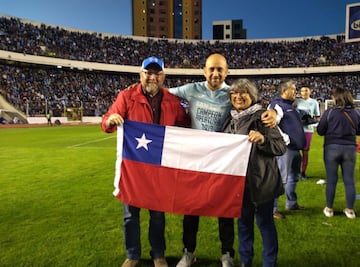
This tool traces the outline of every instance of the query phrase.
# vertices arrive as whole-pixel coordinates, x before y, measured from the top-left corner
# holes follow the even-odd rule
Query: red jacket
[[[107,113],[103,116],[101,126],[103,131],[110,133],[115,131],[117,127],[106,127],[105,122],[111,114],[116,113],[120,115],[125,119],[127,119],[142,122],[153,123],[153,117],[151,108],[146,98],[142,92],[141,85],[140,83],[129,89],[124,90],[119,93],[115,101],[110,108]],[[190,119],[181,105],[177,96],[171,94],[166,90],[162,89],[163,95],[161,106],[160,124],[168,126],[176,126],[189,127],[190,123]]]

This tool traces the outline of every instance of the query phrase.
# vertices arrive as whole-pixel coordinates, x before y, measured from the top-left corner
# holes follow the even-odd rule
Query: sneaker
[[[194,262],[195,264],[196,260],[194,253],[188,252],[187,249],[185,249],[182,257],[178,263],[177,263],[176,267],[190,267]]]
[[[121,266],[122,267],[135,267],[137,265],[138,261],[139,260],[126,259]]]
[[[273,214],[273,218],[276,219],[284,219],[285,217],[283,214],[278,211],[274,211]]]
[[[307,176],[306,176],[305,172],[302,172],[300,176],[300,178],[302,181],[306,181],[307,180]]]
[[[231,257],[229,252],[226,252],[228,253],[222,255],[221,260],[220,258],[222,265],[222,267],[234,267],[234,265],[233,258]]]
[[[345,210],[344,208],[344,212],[347,217],[347,218],[351,219],[355,219],[356,217],[354,210],[346,208]]]
[[[155,267],[168,267],[168,266],[167,262],[165,258],[157,258],[159,259],[155,259],[153,260],[154,264]]]
[[[333,217],[334,213],[333,214],[333,209],[331,208],[325,207],[323,210],[323,212],[326,217]]]

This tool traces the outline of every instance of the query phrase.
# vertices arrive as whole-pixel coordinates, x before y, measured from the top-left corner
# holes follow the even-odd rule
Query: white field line
[[[95,140],[81,143],[69,146],[66,148],[73,148],[82,146],[90,144],[99,142],[113,138],[117,137],[116,136],[116,135],[114,136],[110,136],[108,137]]]

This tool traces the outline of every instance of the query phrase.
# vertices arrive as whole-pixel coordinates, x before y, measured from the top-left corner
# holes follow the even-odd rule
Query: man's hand
[[[114,113],[115,114],[111,114],[106,121],[106,125],[107,127],[111,127],[117,125],[122,125],[124,123],[124,119],[118,114]]]
[[[261,115],[261,119],[263,124],[267,127],[272,128],[276,127],[277,123],[276,119],[277,117],[277,112],[275,110],[271,109],[264,111]]]

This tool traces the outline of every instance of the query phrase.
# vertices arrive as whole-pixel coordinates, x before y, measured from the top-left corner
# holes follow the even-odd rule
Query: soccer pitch
[[[0,266],[120,266],[125,257],[122,227],[122,204],[112,195],[116,149],[116,134],[104,134],[98,125],[69,126],[62,125],[58,127],[0,128],[1,169],[0,180]],[[334,218],[326,218],[321,211],[325,205],[325,185],[315,184],[320,179],[326,179],[323,163],[322,148],[323,139],[314,133],[307,174],[309,179],[298,183],[297,191],[300,204],[307,208],[303,211],[284,211],[284,196],[280,197],[279,206],[286,216],[284,220],[276,220],[279,239],[279,251],[278,266],[360,266],[359,240],[360,236],[360,218],[349,220],[341,213],[345,206],[344,189],[340,175],[334,206],[335,214]],[[196,254],[198,261],[194,266],[219,266],[220,244],[216,218],[202,217],[200,221]],[[181,255],[182,245],[182,215],[166,214],[166,236],[167,246],[166,255],[170,267],[174,266]],[[145,209],[141,211],[142,259],[139,266],[153,266],[149,253],[150,249],[147,239],[148,213]],[[256,228],[254,266],[261,266],[261,256],[262,250],[261,239]],[[357,193],[360,194],[360,171],[358,162],[356,169],[356,177]],[[355,210],[360,211],[360,200],[356,200]],[[239,256],[236,252],[235,262],[239,266]],[[235,251],[238,244],[235,236]]]

